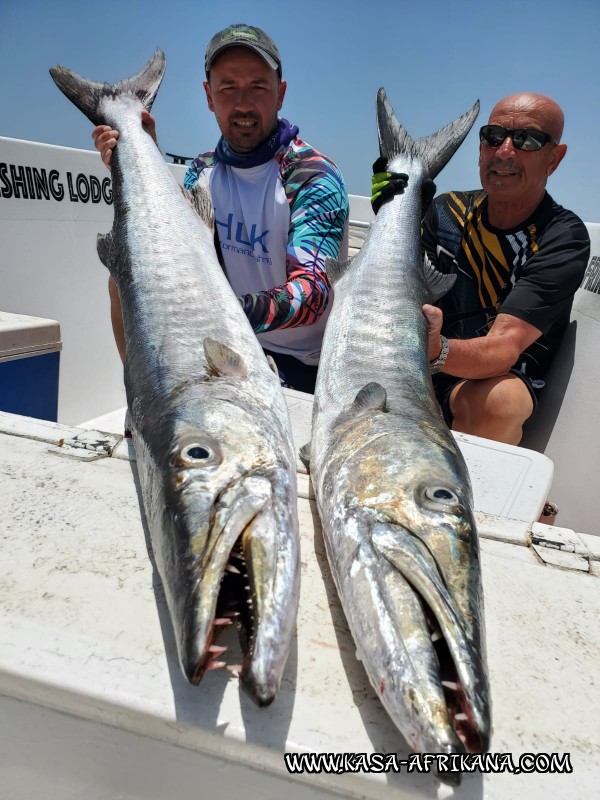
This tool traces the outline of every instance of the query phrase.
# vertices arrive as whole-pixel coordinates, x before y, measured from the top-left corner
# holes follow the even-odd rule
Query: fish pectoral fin
[[[445,274],[436,269],[431,262],[426,254],[424,254],[423,261],[423,269],[427,291],[429,295],[428,300],[429,303],[435,303],[445,295],[453,286],[456,280],[457,276],[452,274]]]
[[[219,376],[229,376],[243,379],[247,379],[247,367],[243,358],[236,352],[225,344],[206,336],[203,343],[205,355],[208,365],[213,374]]]
[[[310,457],[311,443],[309,442],[302,446],[299,450],[299,457],[301,461],[307,470],[310,471]]]
[[[204,180],[198,180],[192,189],[181,188],[184,196],[190,204],[192,208],[204,223],[212,230],[214,229],[214,210],[211,197],[208,186]]]
[[[281,379],[277,365],[275,361],[271,355],[267,355],[266,358],[268,364],[270,368],[282,383],[285,382]]]
[[[97,252],[100,260],[104,266],[110,269],[110,251],[112,244],[112,231],[105,234],[97,234]]]
[[[370,382],[363,387],[357,394],[349,410],[354,415],[360,415],[374,411],[387,411],[387,393],[385,389],[381,384],[374,382]]]
[[[327,276],[331,284],[334,285],[345,273],[348,269],[353,259],[352,258],[342,261],[332,258],[325,258],[325,268]]]

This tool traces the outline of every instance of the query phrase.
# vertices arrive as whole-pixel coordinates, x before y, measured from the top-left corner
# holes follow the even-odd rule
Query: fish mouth
[[[233,625],[237,626],[240,646],[246,663],[252,659],[254,636],[254,622],[252,594],[243,544],[243,532],[236,541],[225,564],[218,592],[210,639],[205,648],[204,656],[199,659],[188,677],[191,683],[198,684],[205,672],[225,667],[234,674],[240,675],[242,671],[242,664],[229,664],[224,659],[227,648],[219,645],[218,640],[223,631]]]
[[[429,629],[433,648],[437,658],[439,666],[440,683],[443,690],[449,722],[468,753],[478,753],[485,752],[488,748],[488,741],[475,720],[471,705],[467,698],[450,646],[432,610],[422,596],[416,591],[417,597],[423,608],[425,621]]]
[[[243,665],[228,665],[224,658],[227,648],[218,645],[218,639],[223,630],[234,624],[238,626],[238,632],[245,663],[251,660],[254,640],[253,588],[246,558],[247,541],[251,535],[253,522],[270,503],[271,487],[270,480],[251,476],[226,487],[215,500],[209,533],[204,551],[194,566],[194,576],[186,608],[186,616],[183,628],[183,669],[190,683],[197,685],[207,671],[227,667],[236,674],[241,674]]]
[[[180,649],[183,670],[190,683],[198,684],[207,671],[225,668],[240,678],[244,689],[258,705],[268,705],[276,696],[289,649],[295,615],[294,600],[298,593],[295,577],[298,573],[295,552],[277,545],[282,526],[272,482],[273,477],[252,475],[228,487],[217,497],[207,545],[194,567],[195,577],[187,602]],[[220,635],[232,625],[236,625],[243,663],[227,663],[227,648],[219,644]]]
[[[477,623],[480,599],[474,599],[475,608],[471,625],[463,624],[458,610],[435,559],[423,541],[411,531],[398,525],[380,523],[373,526],[372,541],[374,549],[390,563],[410,586],[422,610],[420,626],[428,632],[429,646],[435,655],[438,666],[437,683],[443,694],[449,724],[465,750],[471,753],[487,752],[491,731],[489,690],[483,653],[483,635]]]

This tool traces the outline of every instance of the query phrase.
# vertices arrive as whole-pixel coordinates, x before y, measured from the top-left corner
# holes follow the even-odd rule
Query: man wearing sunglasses
[[[457,275],[453,288],[436,306],[424,306],[429,329],[429,352],[436,392],[447,422],[453,429],[512,444],[521,441],[523,424],[533,414],[546,370],[568,324],[573,297],[582,280],[589,258],[589,238],[583,222],[573,213],[558,205],[546,191],[546,182],[566,155],[567,145],[560,143],[563,130],[563,112],[556,102],[540,94],[525,93],[506,97],[493,108],[488,124],[480,129],[479,167],[482,190],[441,194],[431,205],[423,221],[422,242],[428,257],[440,271]]]

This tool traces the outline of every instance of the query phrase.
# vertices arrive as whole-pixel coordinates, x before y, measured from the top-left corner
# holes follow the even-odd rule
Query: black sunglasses
[[[510,137],[516,149],[528,151],[535,151],[544,147],[546,143],[550,142],[557,144],[556,140],[549,134],[543,131],[532,128],[525,128],[509,129],[499,125],[485,125],[479,130],[480,142],[487,145],[495,148],[500,147],[507,137]]]

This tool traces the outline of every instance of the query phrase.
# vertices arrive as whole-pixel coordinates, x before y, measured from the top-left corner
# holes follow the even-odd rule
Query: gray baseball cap
[[[247,47],[257,53],[271,69],[277,70],[279,76],[281,79],[281,59],[278,48],[273,41],[265,32],[258,28],[243,24],[234,24],[219,32],[213,36],[208,45],[205,57],[205,69],[207,78],[211,67],[217,55],[226,49],[235,46],[242,46]]]

